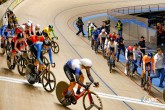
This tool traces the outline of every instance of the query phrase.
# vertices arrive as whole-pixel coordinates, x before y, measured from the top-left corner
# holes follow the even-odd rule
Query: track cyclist
[[[8,37],[14,37],[14,28],[12,24],[7,24],[9,25],[3,25],[0,29],[1,45],[2,51],[3,54],[5,51],[6,40],[8,43],[9,41]]]
[[[53,35],[57,40],[59,38],[56,36],[52,25],[49,25],[47,28],[46,26],[42,32],[45,38],[50,40],[51,38],[52,40],[51,34],[50,36],[51,31]]]
[[[42,42],[38,42],[34,43],[31,47],[31,51],[33,55],[34,54],[36,61],[34,63],[34,69],[33,67],[32,72],[38,74],[36,73],[40,74],[42,72],[42,68],[46,66],[44,64],[43,61],[43,55],[42,51],[47,50],[49,55],[50,62],[51,62],[53,68],[53,64],[55,64],[53,61],[52,57],[52,53],[51,49],[50,45],[51,47],[51,42],[49,40],[45,40]],[[37,68],[36,70],[38,63],[39,65],[39,69],[38,70],[40,71],[37,71]]]
[[[11,62],[11,69],[14,69],[13,62],[14,64],[13,60],[14,62],[14,57],[17,52],[19,55],[23,55],[22,54],[21,50],[24,50],[24,46],[26,51],[27,49],[28,51],[28,46],[26,42],[26,38],[25,40],[23,33],[19,33],[17,36],[13,37],[12,41],[11,42],[12,49]]]
[[[134,64],[133,75],[136,70],[137,72],[137,68],[138,66],[136,64],[137,61],[135,57],[135,52],[133,51],[134,47],[132,46],[128,46],[128,48],[127,48],[125,53],[126,63],[125,73],[127,76],[127,71],[129,67],[129,62],[132,61],[134,61],[132,63]],[[130,59],[130,57],[131,57],[131,58]],[[133,58],[132,59],[132,57],[133,57]]]
[[[143,62],[142,61],[143,66],[142,69],[141,82],[141,87],[145,86],[142,84],[144,84],[144,80],[143,79],[146,75],[146,68],[147,66],[149,70],[150,69],[149,71],[153,70],[152,71],[155,73],[154,69],[155,71],[154,66],[154,61],[153,54],[152,53],[148,53],[148,55],[144,55],[142,60]]]
[[[110,42],[108,42],[108,62],[110,62],[110,57],[112,54],[113,62],[113,67],[115,67],[115,61],[116,57],[115,59],[117,47],[116,41],[115,43],[114,38],[110,38]]]
[[[65,98],[62,99],[61,102],[65,99],[68,99],[69,101],[68,97],[73,97],[71,98],[75,99],[75,97],[72,93],[72,91],[76,84],[77,81],[78,85],[78,86],[76,94],[80,94],[81,93],[80,90],[82,86],[86,89],[88,89],[88,86],[83,84],[84,80],[84,76],[81,70],[84,69],[85,69],[88,77],[91,82],[95,84],[96,88],[97,87],[100,85],[97,83],[95,83],[93,77],[91,76],[90,69],[92,66],[92,61],[90,59],[84,58],[82,59],[72,59],[67,62],[64,66],[64,71],[66,75],[70,82],[70,84],[68,88],[67,95],[66,94]],[[75,75],[75,79],[74,77],[73,75]]]

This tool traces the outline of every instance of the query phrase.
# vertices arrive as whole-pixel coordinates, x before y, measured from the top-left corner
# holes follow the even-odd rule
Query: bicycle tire
[[[28,62],[25,58],[19,58],[17,64],[17,69],[19,73],[21,76],[25,76],[26,70],[24,73],[23,71],[25,67],[25,70]]]
[[[95,105],[95,104],[92,97],[92,104],[89,104],[91,105],[87,108],[85,104],[85,99],[88,95],[89,97],[88,93],[89,94],[88,92],[84,94],[86,95],[83,96],[83,106],[85,110],[89,110],[93,107],[95,106],[98,110],[103,110],[103,107],[101,99],[96,93],[90,91],[90,94],[93,94],[95,97],[96,95],[97,100],[98,99],[100,106]],[[91,96],[93,95],[90,95]]]
[[[58,43],[54,41],[51,41],[51,46],[52,50],[55,54],[59,53],[60,48],[59,47]]]
[[[45,64],[49,64],[48,66],[48,70],[50,70],[50,67],[49,61],[44,55],[43,57],[43,63]]]
[[[165,88],[163,91],[163,95],[162,96],[165,103]]]
[[[69,84],[68,83],[64,81],[61,81],[57,84],[56,89],[56,96],[59,102],[64,106],[69,106],[67,105],[66,105],[60,101],[62,100],[60,99],[64,98],[63,94],[62,93],[68,88]]]
[[[27,66],[26,66],[26,72],[25,73],[27,81],[32,85],[35,84],[36,81],[33,80],[29,80],[29,78],[31,76],[30,74],[33,72],[31,70],[33,65],[34,66],[34,64],[30,63],[27,64]],[[30,68],[31,67],[31,68]]]
[[[41,73],[42,75],[42,84],[44,89],[48,92],[53,92],[55,90],[56,84],[56,79],[54,74],[50,71],[42,71],[45,73]],[[53,79],[50,79],[51,75]],[[44,80],[48,81],[45,83]],[[53,88],[52,86],[51,82],[52,84],[53,82]],[[49,86],[49,89],[46,87]],[[46,75],[46,76],[45,77],[45,75]]]

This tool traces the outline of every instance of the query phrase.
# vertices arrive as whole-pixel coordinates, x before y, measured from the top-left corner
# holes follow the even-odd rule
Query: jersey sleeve
[[[76,67],[75,70],[75,75],[80,75],[81,71],[79,67]]]
[[[38,43],[37,42],[34,46],[37,51],[37,60],[38,60],[40,64],[44,64],[43,63],[40,57],[41,53],[41,51],[42,47],[41,49],[42,45]]]
[[[48,51],[50,62],[53,63],[52,54],[51,48],[50,47]]]

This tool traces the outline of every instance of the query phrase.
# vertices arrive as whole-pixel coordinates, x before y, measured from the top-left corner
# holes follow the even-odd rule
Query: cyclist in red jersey
[[[28,50],[28,46],[26,42],[26,38],[25,40],[23,33],[19,33],[17,36],[13,37],[11,44],[12,48],[11,62],[11,69],[15,69],[13,67],[13,62],[15,54],[18,53],[20,55],[23,53],[20,51],[24,49],[24,46],[26,50]]]

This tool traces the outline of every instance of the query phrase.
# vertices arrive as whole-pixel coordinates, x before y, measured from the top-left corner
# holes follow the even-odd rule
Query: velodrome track
[[[142,97],[147,95],[147,92],[143,91],[138,85],[128,78],[118,69],[113,73],[110,74],[108,68],[106,60],[101,56],[94,53],[91,49],[87,40],[88,39],[81,38],[75,35],[76,30],[73,25],[73,23],[78,16],[86,16],[98,13],[106,12],[106,9],[111,8],[116,8],[134,5],[151,4],[162,3],[165,1],[163,0],[109,0],[61,0],[26,0],[16,7],[14,11],[18,18],[20,23],[24,23],[30,19],[36,24],[41,24],[42,28],[52,23],[55,27],[55,31],[59,37],[58,43],[60,46],[60,53],[56,55],[53,55],[53,58],[56,63],[56,68],[51,68],[55,75],[58,82],[63,80],[68,82],[68,81],[63,71],[63,66],[68,59],[86,57],[91,59],[93,63],[92,71],[92,75],[96,81],[100,82],[100,87],[96,89],[91,87],[91,90],[96,92],[102,95],[101,99],[102,99],[104,110],[141,110],[139,109],[148,110],[161,110],[161,108],[153,107],[135,103],[131,103],[126,101],[119,101],[108,98],[109,96],[103,97],[103,95],[108,94],[121,96],[138,99],[141,99]],[[16,69],[12,72],[7,69],[6,60],[6,56],[0,56],[1,65],[0,74],[0,88],[0,110],[56,110],[64,110],[68,109],[75,110],[83,110],[82,101],[83,100],[79,100],[77,105],[72,105],[67,108],[62,107],[59,103],[54,92],[50,94],[43,89],[39,86],[34,87],[24,83],[25,79],[19,75]],[[162,103],[160,94],[156,92],[155,96],[156,95]],[[119,63],[117,66],[123,68]]]

